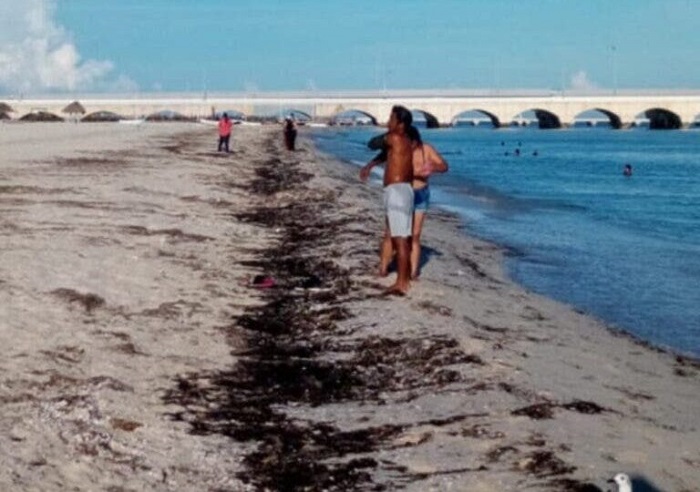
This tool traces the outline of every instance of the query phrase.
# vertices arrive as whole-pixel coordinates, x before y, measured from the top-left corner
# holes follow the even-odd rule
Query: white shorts
[[[396,183],[384,187],[384,201],[389,227],[390,237],[410,237],[412,234],[412,226],[414,202],[414,194],[413,189],[410,183]]]

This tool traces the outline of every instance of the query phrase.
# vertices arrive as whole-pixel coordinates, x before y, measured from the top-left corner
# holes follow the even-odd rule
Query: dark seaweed
[[[163,399],[183,408],[170,414],[171,418],[188,422],[194,434],[216,433],[256,445],[244,459],[245,468],[238,478],[258,490],[348,491],[393,489],[401,484],[426,478],[427,474],[413,474],[402,467],[363,456],[377,450],[392,447],[391,441],[407,429],[402,425],[387,425],[344,432],[330,423],[288,418],[283,408],[286,404],[316,406],[339,402],[354,401],[382,403],[388,393],[398,400],[411,400],[415,388],[440,388],[463,379],[453,364],[483,364],[478,357],[463,353],[456,341],[442,337],[395,339],[378,336],[352,338],[336,324],[352,315],[339,304],[361,289],[352,283],[350,272],[336,263],[326,249],[341,235],[362,229],[352,218],[330,218],[325,212],[338,205],[334,193],[308,190],[303,185],[311,176],[299,170],[299,163],[272,158],[259,162],[255,178],[245,186],[251,194],[265,197],[287,191],[303,192],[304,198],[283,206],[263,205],[231,215],[234,219],[276,230],[280,240],[242,264],[274,277],[277,288],[261,291],[265,305],[249,308],[230,328],[246,343],[238,352],[235,366],[221,372],[181,374]],[[371,472],[382,466],[396,482],[376,483]],[[441,426],[464,420],[465,415],[422,424]],[[268,142],[270,153],[278,152],[273,142]],[[437,473],[458,473],[467,469]]]

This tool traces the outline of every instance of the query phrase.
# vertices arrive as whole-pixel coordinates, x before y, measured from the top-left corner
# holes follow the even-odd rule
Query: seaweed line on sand
[[[274,272],[276,287],[263,291],[266,304],[250,308],[229,328],[245,340],[234,367],[222,371],[180,375],[164,397],[166,402],[179,405],[184,410],[171,413],[171,418],[188,422],[194,434],[218,433],[252,445],[253,450],[246,455],[239,479],[258,489],[283,490],[386,490],[427,478],[424,473],[411,473],[403,467],[372,458],[369,453],[391,446],[394,439],[406,430],[406,425],[387,425],[344,431],[331,423],[287,418],[283,409],[285,405],[306,405],[311,407],[346,401],[381,402],[387,392],[410,396],[411,390],[442,387],[461,380],[461,374],[450,365],[476,362],[461,351],[456,341],[442,337],[395,340],[376,336],[348,338],[336,323],[351,316],[340,302],[360,288],[352,284],[350,273],[321,252],[349,221],[330,217],[336,198],[322,191],[311,191],[302,185],[310,176],[299,171],[299,164],[272,157],[259,162],[253,179],[246,185],[250,194],[264,197],[259,206],[235,215],[235,219],[278,230],[279,242],[258,252],[254,260],[243,263],[264,272]],[[270,204],[269,197],[279,192],[294,192],[297,199],[287,204]],[[383,483],[376,482],[372,472],[381,466],[388,477]],[[266,143],[269,156],[279,152],[273,141]],[[429,422],[433,425],[447,425],[447,422]]]

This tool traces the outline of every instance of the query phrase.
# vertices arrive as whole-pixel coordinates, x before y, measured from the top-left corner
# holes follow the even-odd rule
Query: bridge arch
[[[377,118],[371,114],[365,111],[356,109],[345,109],[341,107],[330,119],[330,123],[334,125],[346,126],[369,125],[377,126]]]
[[[167,122],[180,121],[191,121],[191,119],[184,115],[178,112],[171,110],[164,110],[149,114],[145,119],[146,121],[153,122],[162,122],[169,121]]]
[[[440,124],[437,118],[432,114],[424,110],[415,108],[411,110],[414,121],[421,121],[423,118],[425,121],[426,128],[439,128]],[[417,119],[416,115],[423,117]]]
[[[10,115],[8,114],[14,112],[14,109],[8,104],[4,102],[0,102],[0,120],[11,119]]]
[[[19,121],[32,122],[61,122],[65,119],[53,113],[45,111],[34,111],[29,113],[28,113],[19,118]]]
[[[514,116],[510,122],[511,126],[531,126],[536,124],[539,129],[554,129],[561,128],[562,126],[560,119],[557,115],[547,110],[540,108],[532,108],[521,112]]]
[[[560,119],[556,114],[550,111],[544,109],[538,108],[534,108],[527,111],[525,111],[516,116],[515,119],[517,121],[519,117],[527,113],[532,114],[537,121],[538,128],[543,129],[557,129],[562,127]]]
[[[231,120],[245,120],[246,116],[244,112],[238,110],[230,109],[220,110],[212,112],[212,119],[217,120],[221,118],[225,113]]]
[[[489,120],[494,128],[499,128],[501,125],[499,118],[494,114],[488,111],[481,109],[468,109],[470,110],[463,111],[459,113],[452,118],[450,124],[455,127],[461,119],[473,121],[473,126],[478,126],[481,124],[476,121],[483,119],[477,117],[480,116]]]
[[[680,129],[682,126],[682,122],[680,116],[669,110],[662,108],[652,108],[646,110],[642,113],[649,122],[649,129],[659,129],[663,130],[672,129]]]
[[[590,123],[597,119],[598,116],[602,116],[606,117],[611,128],[616,129],[620,129],[623,125],[621,117],[617,114],[607,109],[595,107],[578,113],[574,118],[574,124],[576,125],[577,121],[583,120]],[[595,124],[590,124],[587,126],[595,126]]]
[[[285,118],[291,116],[294,120],[302,122],[307,122],[313,120],[313,116],[307,112],[297,109],[286,109],[281,112],[280,117]]]
[[[81,119],[82,122],[117,122],[125,118],[115,112],[107,111],[97,111],[92,113],[88,114]]]

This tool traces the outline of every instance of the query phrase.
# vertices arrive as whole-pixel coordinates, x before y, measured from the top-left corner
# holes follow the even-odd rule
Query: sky
[[[700,54],[697,50],[700,29],[700,0],[212,0],[0,0],[0,93],[21,95],[81,92],[136,93],[159,92],[225,92],[432,89],[497,89],[592,90],[615,89],[700,89]]]

